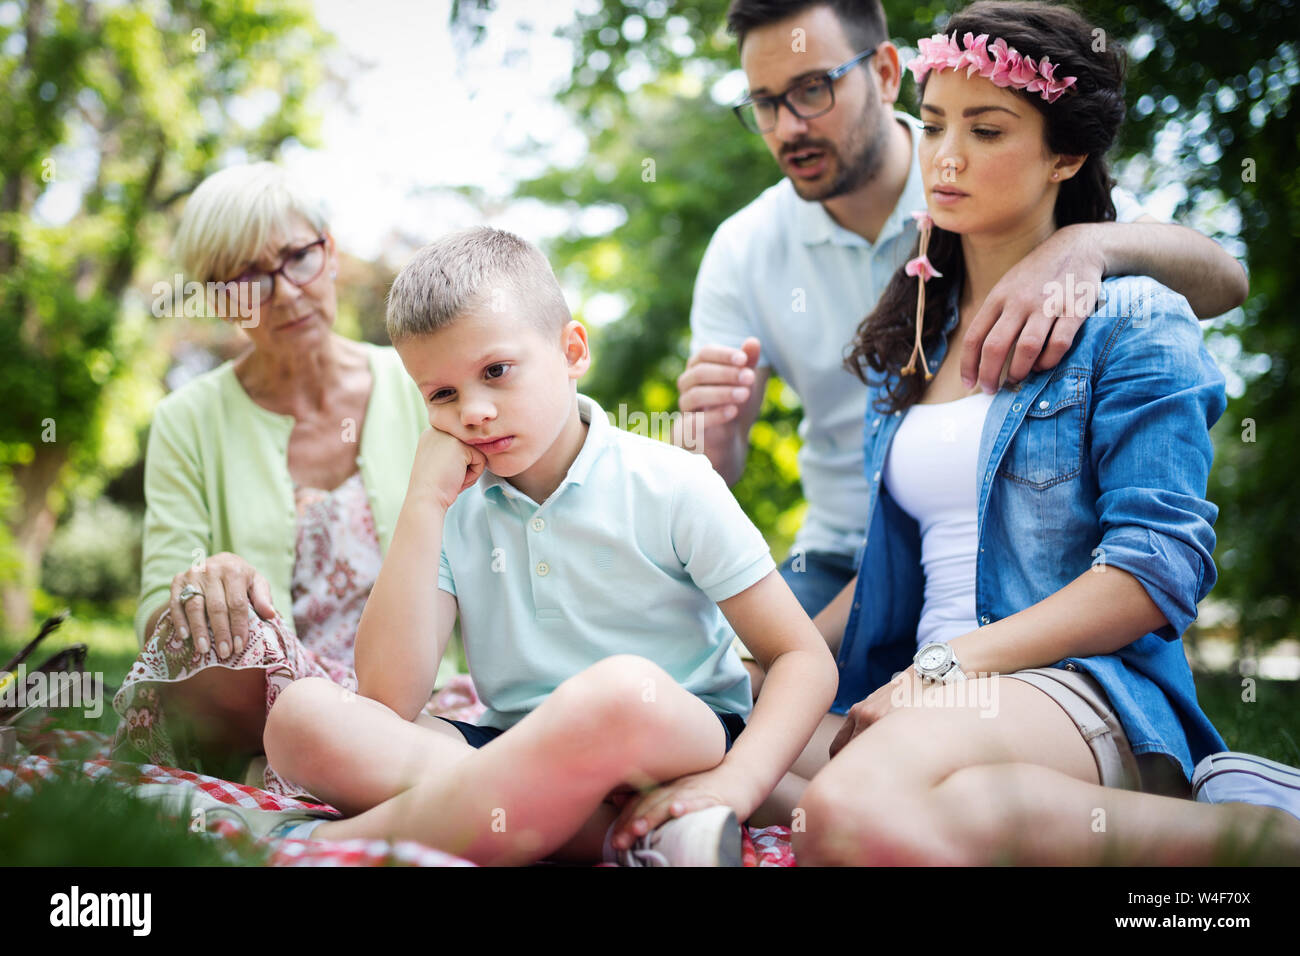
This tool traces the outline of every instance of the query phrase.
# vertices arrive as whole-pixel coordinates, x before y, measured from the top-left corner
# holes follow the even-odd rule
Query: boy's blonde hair
[[[493,311],[504,314],[513,309],[539,327],[544,334],[557,336],[572,317],[549,263],[537,247],[511,232],[488,227],[474,227],[449,234],[419,249],[396,278],[388,294],[387,329],[394,344],[415,336],[427,335],[449,325],[467,309],[484,304]]]
[[[175,253],[188,277],[198,281],[225,281],[258,256],[276,231],[289,229],[292,215],[299,214],[319,235],[327,229],[324,207],[320,200],[303,189],[279,166],[269,161],[229,167],[206,178],[187,201],[175,242]]]

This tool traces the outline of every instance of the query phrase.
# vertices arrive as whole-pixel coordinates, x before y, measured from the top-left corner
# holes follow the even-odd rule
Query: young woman
[[[1280,810],[1241,804],[1214,806],[1185,800],[1194,763],[1225,745],[1199,707],[1180,637],[1214,582],[1214,506],[1204,498],[1212,451],[1209,429],[1226,407],[1223,384],[1185,300],[1147,277],[1120,277],[1103,282],[1098,306],[1059,365],[989,395],[963,386],[952,350],[998,278],[1061,226],[1114,219],[1105,156],[1123,119],[1122,64],[1113,49],[1095,50],[1092,26],[1068,8],[1046,4],[978,2],[957,14],[910,65],[921,87],[922,156],[927,202],[917,256],[895,275],[880,304],[860,327],[848,362],[869,387],[865,470],[870,486],[868,532],[843,639],[838,710],[848,710],[828,763],[803,792],[794,843],[800,863],[1210,863],[1245,839],[1258,860],[1300,859],[1300,822]],[[1096,289],[1044,288],[1061,309],[1091,310]]]

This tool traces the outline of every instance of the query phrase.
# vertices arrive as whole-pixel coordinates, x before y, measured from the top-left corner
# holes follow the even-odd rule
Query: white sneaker
[[[210,820],[221,818],[232,819],[255,839],[263,839],[274,835],[272,831],[288,825],[315,820],[329,820],[338,819],[337,815],[322,811],[301,809],[267,810],[243,808],[217,799],[199,789],[172,784],[145,784],[131,788],[130,792],[133,796],[156,805],[167,815],[179,819],[195,820],[195,811],[201,811],[201,819],[205,831]]]
[[[671,819],[638,839],[629,849],[618,851],[619,865],[634,867],[663,866],[690,867],[740,867],[742,860],[742,835],[735,813],[729,806],[715,806]]]
[[[1209,803],[1241,802],[1281,809],[1300,820],[1300,769],[1250,754],[1233,752],[1222,752],[1208,756],[1197,764],[1192,777],[1193,796],[1196,801]]]

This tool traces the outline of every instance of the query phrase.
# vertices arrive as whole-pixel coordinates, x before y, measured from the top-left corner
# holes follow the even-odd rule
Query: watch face
[[[943,667],[950,658],[949,649],[945,646],[933,646],[923,652],[918,663],[918,670],[928,673],[934,673]]]

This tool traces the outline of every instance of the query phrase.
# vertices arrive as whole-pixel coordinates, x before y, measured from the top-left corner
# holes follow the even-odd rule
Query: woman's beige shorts
[[[1178,765],[1163,754],[1133,755],[1128,740],[1103,687],[1090,675],[1067,664],[1070,669],[1048,667],[1026,669],[1002,676],[1032,684],[1053,699],[1072,719],[1094,756],[1101,784],[1105,786],[1190,798],[1190,788]]]

